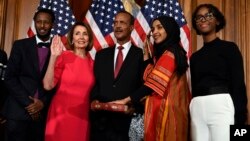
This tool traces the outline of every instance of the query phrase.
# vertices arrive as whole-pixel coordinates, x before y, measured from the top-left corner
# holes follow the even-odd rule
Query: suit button
[[[113,85],[114,89],[116,86],[117,85]]]

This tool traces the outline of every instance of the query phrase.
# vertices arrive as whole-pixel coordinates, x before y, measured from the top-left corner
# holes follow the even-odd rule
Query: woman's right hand
[[[60,55],[62,53],[64,46],[59,35],[55,35],[53,39],[52,40],[51,46],[50,47],[51,51],[51,55],[53,56],[57,56],[56,57]]]
[[[145,40],[144,41],[143,51],[144,57],[144,61],[150,59],[148,58],[153,57],[151,55],[150,46],[152,45],[150,41],[150,37],[151,31],[150,31],[147,36]]]

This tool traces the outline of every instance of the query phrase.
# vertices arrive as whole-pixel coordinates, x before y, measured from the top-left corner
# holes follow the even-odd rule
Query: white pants
[[[217,94],[205,96],[201,96],[195,97],[191,100],[190,106],[191,126],[191,135],[192,141],[229,141],[230,139],[230,125],[234,125],[234,107],[233,102],[230,95],[226,93],[224,94]]]

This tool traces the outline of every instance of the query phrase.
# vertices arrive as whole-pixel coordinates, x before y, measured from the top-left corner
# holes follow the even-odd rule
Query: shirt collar
[[[116,44],[115,48],[117,49],[117,47],[122,46],[123,46],[125,50],[129,50],[132,44],[131,41],[126,42],[125,44],[121,45],[117,43]]]
[[[39,38],[38,37],[36,34],[35,38],[36,36],[36,41],[37,45],[39,43],[50,43],[51,39],[51,36],[47,41],[43,41]]]

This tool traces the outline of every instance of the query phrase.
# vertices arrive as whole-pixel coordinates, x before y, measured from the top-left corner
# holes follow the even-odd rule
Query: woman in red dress
[[[93,61],[90,56],[87,55],[93,44],[93,37],[92,32],[89,26],[85,23],[79,22],[74,25],[68,35],[68,41],[71,46],[71,50],[63,51],[63,45],[61,41],[59,36],[54,36],[51,47],[51,55],[49,65],[45,76],[43,81],[45,89],[50,90],[56,87],[56,93],[52,100],[48,113],[46,125],[45,137],[45,141],[89,141],[89,94],[92,87],[94,83],[93,68]]]

